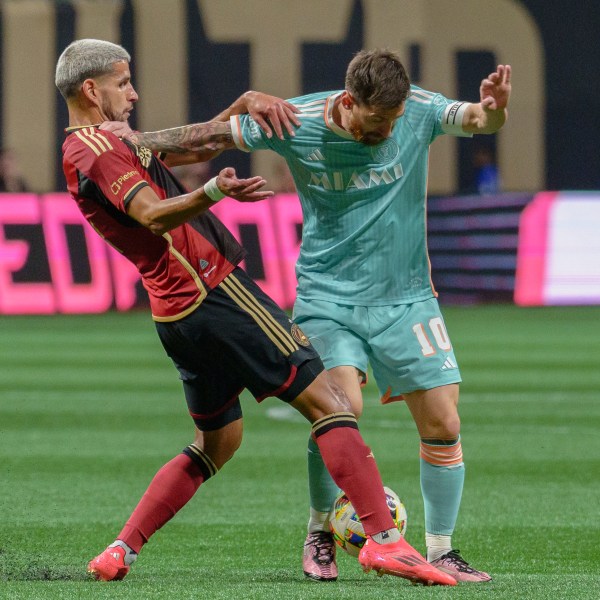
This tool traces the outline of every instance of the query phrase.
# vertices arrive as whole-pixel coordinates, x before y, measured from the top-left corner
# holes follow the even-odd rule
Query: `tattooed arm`
[[[224,150],[234,148],[229,121],[230,117],[237,114],[249,113],[270,139],[274,133],[282,140],[284,136],[284,130],[291,136],[295,135],[295,128],[301,124],[296,114],[299,110],[291,104],[280,98],[259,92],[249,91],[241,96],[231,105],[210,121],[206,122],[153,132],[132,132],[127,123],[108,122],[101,124],[101,129],[108,129],[120,137],[128,139],[138,145],[147,147],[153,150],[168,153],[164,161],[171,166],[207,161],[219,154]]]
[[[223,150],[235,147],[231,133],[230,122],[210,121],[208,122],[195,124],[153,132],[132,132],[124,136],[137,145],[146,147],[152,150],[167,153],[165,160],[167,165],[172,166],[187,164],[209,160],[220,154]]]

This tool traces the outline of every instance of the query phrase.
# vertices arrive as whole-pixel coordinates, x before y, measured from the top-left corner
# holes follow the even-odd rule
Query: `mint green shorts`
[[[383,402],[401,398],[402,394],[418,390],[426,390],[461,381],[459,369],[437,300],[433,298],[411,304],[387,306],[348,306],[320,300],[305,300],[298,297],[294,307],[293,318],[307,336],[321,357],[327,369],[347,365],[353,366],[365,374],[370,363]]]

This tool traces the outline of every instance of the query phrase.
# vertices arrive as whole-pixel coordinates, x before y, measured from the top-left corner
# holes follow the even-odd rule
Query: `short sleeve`
[[[471,137],[471,134],[462,131],[462,116],[468,103],[459,102],[447,98],[442,94],[425,90],[413,85],[406,103],[406,113],[417,136],[424,144],[431,144],[439,135],[446,134],[463,137]],[[458,112],[461,104],[464,108]]]
[[[121,211],[125,213],[127,204],[142,187],[149,185],[140,172],[139,165],[127,145],[118,138],[109,132],[100,131],[91,127],[79,129],[71,133],[71,142],[65,152],[65,157],[73,166],[96,184],[105,197]]]
[[[230,123],[232,132],[232,136],[237,148],[246,152],[251,152],[255,150],[266,149],[276,150],[273,143],[273,138],[269,139],[263,130],[249,114],[242,114],[240,115],[235,115],[230,118]]]

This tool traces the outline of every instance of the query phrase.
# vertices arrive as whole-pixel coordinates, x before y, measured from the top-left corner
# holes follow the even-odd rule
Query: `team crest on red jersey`
[[[150,164],[152,156],[151,150],[145,147],[135,145],[136,154],[144,168],[148,168]]]

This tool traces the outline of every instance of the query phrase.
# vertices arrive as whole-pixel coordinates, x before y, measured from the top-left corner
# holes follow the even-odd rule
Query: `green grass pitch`
[[[445,317],[463,373],[461,411],[467,475],[462,508],[454,541],[468,560],[494,574],[494,583],[446,588],[418,588],[401,579],[363,574],[356,560],[339,553],[341,575],[337,583],[323,584],[303,580],[300,558],[307,514],[305,449],[309,426],[281,403],[270,398],[260,406],[244,395],[245,439],[237,455],[146,547],[126,580],[102,584],[85,578],[85,563],[112,541],[157,469],[191,441],[192,431],[176,372],[162,350],[147,313],[62,317],[0,317],[0,598],[187,599],[387,599],[600,599],[600,307],[521,309],[512,306],[446,307]],[[361,431],[374,451],[385,482],[403,498],[409,514],[407,539],[423,552],[423,519],[418,477],[418,444],[415,428],[403,403],[380,407],[374,386],[368,385]]]

